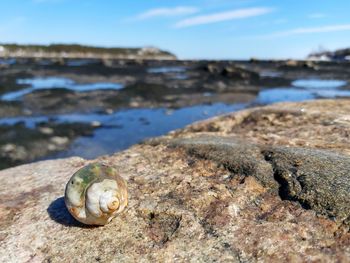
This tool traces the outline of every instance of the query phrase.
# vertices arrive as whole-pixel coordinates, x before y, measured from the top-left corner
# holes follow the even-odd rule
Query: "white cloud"
[[[143,20],[152,18],[157,17],[168,17],[173,16],[188,15],[196,13],[200,10],[199,9],[195,7],[185,6],[177,6],[179,7],[167,8],[160,8],[152,9],[140,14],[135,18],[138,20]]]
[[[310,14],[309,13],[308,18],[313,19],[318,19],[326,17],[328,15],[321,13],[312,13],[314,14]]]
[[[181,28],[194,26],[213,23],[237,19],[241,19],[251,17],[258,16],[269,13],[273,11],[271,8],[248,8],[244,9],[241,9],[223,12],[210,14],[206,15],[201,15],[188,18],[180,21],[175,24],[175,28]]]
[[[343,24],[341,25],[332,25],[316,27],[308,27],[298,28],[281,32],[276,33],[271,35],[272,36],[283,36],[298,35],[303,34],[322,33],[332,32],[345,31],[350,31],[350,24]]]

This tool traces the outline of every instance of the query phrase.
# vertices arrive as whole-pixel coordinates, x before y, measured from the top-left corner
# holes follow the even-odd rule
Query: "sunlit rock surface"
[[[129,205],[125,212],[104,227],[85,227],[74,220],[67,211],[62,198],[66,182],[74,172],[90,162],[79,158],[73,158],[35,163],[1,171],[0,202],[1,207],[0,258],[2,262],[161,262],[243,262],[301,262],[348,262],[350,257],[349,210],[350,196],[350,100],[320,100],[311,102],[276,104],[268,107],[251,109],[197,123],[164,137],[152,140],[111,156],[102,157],[98,160],[116,166],[121,175],[128,181],[129,193]]]

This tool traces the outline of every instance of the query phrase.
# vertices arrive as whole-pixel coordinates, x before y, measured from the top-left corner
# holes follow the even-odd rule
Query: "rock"
[[[234,66],[227,66],[223,69],[222,74],[223,76],[228,77],[235,80],[242,80],[257,81],[259,78],[259,74],[256,73],[245,69]]]
[[[304,61],[298,60],[300,61],[294,60],[287,60],[281,64],[279,68],[282,69],[296,69],[301,68],[305,69],[318,70],[318,68],[315,64],[314,62],[310,61]]]
[[[221,75],[221,76],[229,78],[233,80],[240,81],[242,80],[255,81],[259,79],[259,74],[249,70],[240,67],[234,64],[227,65],[223,65],[219,63],[207,63],[209,64],[200,65],[198,69],[209,73],[213,75]]]
[[[6,153],[12,152],[16,149],[16,145],[14,144],[9,143],[7,144],[6,144],[1,147],[1,151],[2,151]]]
[[[287,60],[285,63],[286,66],[295,67],[299,65],[298,61],[294,60]]]
[[[103,126],[102,125],[102,123],[98,121],[92,121],[90,124],[91,126],[95,128]]]
[[[53,136],[55,137],[50,138],[50,140],[52,143],[57,145],[60,146],[64,145],[69,143],[69,138],[67,137]]]
[[[38,130],[43,134],[50,135],[54,133],[54,130],[52,128],[48,127],[39,127]]]
[[[199,69],[201,69],[210,73],[211,74],[219,74],[221,71],[222,70],[219,65],[218,65],[214,63],[209,63],[199,67]]]
[[[14,125],[0,125],[0,170],[21,164],[35,161],[36,160],[45,158],[54,151],[62,150],[66,149],[75,138],[79,136],[87,136],[91,135],[94,128],[90,124],[84,123],[54,123],[50,121],[38,124],[35,128],[27,127],[24,122],[19,122]]]
[[[105,110],[105,113],[109,115],[113,114],[114,113],[113,109],[112,109],[109,108]]]
[[[7,144],[2,147],[1,146],[2,153],[0,153],[0,157],[4,158],[8,158],[14,160],[14,161],[18,161],[20,162],[26,159],[27,159],[29,154],[27,150],[22,146],[11,144]]]
[[[262,185],[271,189],[275,192],[279,194],[282,199],[297,201],[303,206],[316,211],[329,217],[342,222],[350,222],[350,156],[338,154],[328,151],[303,148],[277,147],[268,147],[260,145],[252,145],[244,141],[238,141],[234,138],[214,136],[216,137],[200,136],[187,139],[176,139],[171,141],[171,145],[185,148],[191,154],[201,158],[212,160],[223,166],[231,172],[255,177]]]
[[[102,157],[97,160],[115,166],[128,183],[129,193],[129,205],[125,212],[104,227],[86,227],[75,221],[66,209],[62,198],[66,182],[75,171],[92,161],[74,158],[38,162],[1,171],[0,200],[0,261],[5,262],[42,262],[137,262],[190,262],[347,262],[350,256],[349,209],[349,167],[350,151],[348,118],[350,110],[349,100],[323,100],[314,102],[277,104],[268,107],[251,109],[193,124],[184,129],[133,147],[116,155]]]

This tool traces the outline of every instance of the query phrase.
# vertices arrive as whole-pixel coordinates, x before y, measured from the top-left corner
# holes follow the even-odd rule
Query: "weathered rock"
[[[200,136],[188,139],[176,139],[170,142],[174,146],[178,146],[186,149],[189,153],[198,157],[212,160],[223,166],[230,171],[236,174],[247,176],[254,176],[264,186],[269,188],[275,192],[278,192],[282,199],[297,201],[306,208],[310,208],[335,220],[349,222],[350,218],[350,157],[328,151],[302,148],[276,147],[268,147],[260,145],[252,145],[244,141],[238,141],[233,138],[227,137],[217,137]]]
[[[348,113],[350,109],[349,100],[280,104],[264,108],[256,108],[198,123],[147,144],[138,145],[112,156],[102,157],[98,160],[116,166],[121,175],[128,181],[129,205],[125,212],[104,227],[85,227],[76,222],[67,211],[62,198],[66,182],[75,171],[90,162],[77,158],[40,162],[17,167],[1,171],[0,200],[0,261],[5,262],[39,262],[174,262],[257,262],[348,262],[350,257],[350,234],[346,220],[349,178],[348,169],[350,154]],[[324,202],[327,198],[330,210],[324,209]],[[286,171],[294,171],[290,179]],[[306,192],[299,191],[298,182]],[[316,205],[304,206],[308,203]]]

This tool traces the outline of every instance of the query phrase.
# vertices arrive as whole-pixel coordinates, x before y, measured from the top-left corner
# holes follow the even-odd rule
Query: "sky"
[[[74,43],[98,46],[115,47],[131,47],[154,46],[172,52],[181,59],[248,59],[253,57],[262,59],[273,58],[305,58],[310,52],[323,49],[332,50],[340,48],[350,47],[350,0],[189,0],[76,0],[0,0],[0,43],[40,44],[61,43]]]

